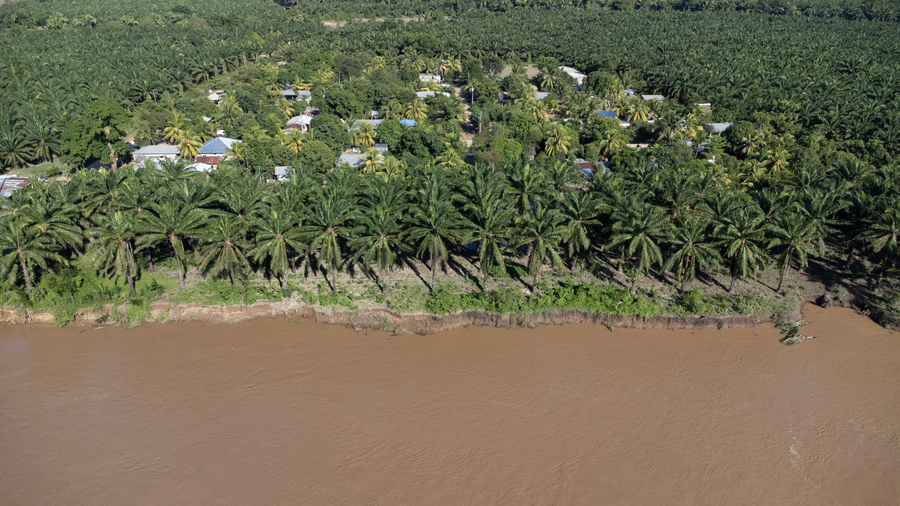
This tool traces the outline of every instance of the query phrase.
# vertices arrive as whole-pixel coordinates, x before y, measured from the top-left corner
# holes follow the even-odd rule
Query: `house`
[[[225,159],[227,151],[236,143],[240,140],[223,137],[216,137],[204,143],[200,148],[198,158],[205,156],[213,157],[221,159]]]
[[[208,99],[212,101],[214,104],[218,105],[220,101],[226,94],[223,90],[209,90]]]
[[[637,95],[637,90],[629,88],[628,88],[624,90],[624,91],[626,98],[633,98]]]
[[[308,105],[311,99],[311,91],[307,90],[297,90],[296,92],[297,96],[297,100],[304,100]]]
[[[282,130],[286,132],[290,130],[298,129],[303,132],[307,131],[310,127],[313,116],[304,114],[304,115],[295,116],[290,119]]]
[[[565,66],[560,66],[559,69],[566,73],[576,81],[577,85],[581,85],[583,83],[583,79],[587,76],[579,71],[573,68]]]
[[[712,111],[711,103],[696,103],[693,105],[708,113],[711,113]]]
[[[498,102],[503,105],[509,105],[511,102],[511,100],[508,93],[503,91],[498,92],[497,100]]]
[[[9,174],[7,175],[0,175],[0,197],[10,197],[13,191],[27,187],[30,183],[29,179],[24,177],[20,177],[14,174]]]
[[[416,92],[416,94],[419,99],[423,99],[435,96],[438,93],[448,97],[452,96],[448,93],[443,92],[425,91],[418,91],[420,92]]]
[[[379,119],[370,119],[366,120],[360,119],[361,120],[356,120],[351,124],[351,129],[355,130],[363,128],[363,125],[367,124],[373,126],[371,127],[376,128],[384,121]]]
[[[538,101],[542,100],[552,95],[548,92],[536,92],[535,97]]]
[[[425,82],[441,83],[442,79],[440,75],[427,73],[420,73],[419,76],[419,80]]]
[[[613,111],[603,110],[599,110],[597,111],[593,111],[593,113],[602,117],[616,118],[617,114]]]
[[[208,172],[216,168],[218,166],[203,163],[195,162],[195,163],[188,165],[187,168],[200,172]]]
[[[217,166],[221,160],[218,155],[198,155],[195,159],[195,163],[199,163],[206,164],[212,166]]]
[[[412,127],[416,126],[416,121],[411,119],[403,119],[399,120],[399,123],[405,126]]]
[[[286,85],[285,89],[280,90],[279,93],[284,97],[286,101],[291,102],[298,100],[299,95],[293,89]]]
[[[661,95],[641,95],[641,99],[648,101],[665,101],[665,97]]]
[[[583,159],[578,158],[575,160],[575,164],[580,170],[584,171],[586,170],[592,172],[592,173],[596,171],[596,169],[593,163]]]
[[[337,162],[337,166],[340,166],[346,163],[352,167],[359,168],[362,164],[366,156],[364,153],[342,153]],[[383,156],[388,150],[386,145],[382,144],[376,144],[373,148]]]
[[[708,123],[704,125],[707,129],[711,135],[715,135],[716,136],[720,135],[734,123],[725,122],[727,123]]]
[[[159,145],[151,145],[140,148],[132,153],[135,162],[140,163],[146,159],[155,159],[168,158],[173,160],[178,158],[178,146],[157,144]]]
[[[289,179],[291,168],[290,166],[276,166],[274,169],[275,181],[285,181]]]

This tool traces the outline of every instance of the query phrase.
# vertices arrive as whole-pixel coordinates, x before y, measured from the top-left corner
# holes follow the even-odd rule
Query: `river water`
[[[122,505],[628,505],[892,505],[900,496],[900,336],[847,309],[806,307],[804,333],[819,337],[790,347],[779,344],[779,333],[769,324],[742,330],[611,330],[591,324],[518,329],[470,328],[423,336],[357,332],[341,327],[271,319],[228,325],[189,323],[100,328],[24,326],[0,326],[0,503],[7,505],[99,504]]]

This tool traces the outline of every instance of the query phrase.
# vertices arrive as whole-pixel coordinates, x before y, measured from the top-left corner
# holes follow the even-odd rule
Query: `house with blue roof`
[[[217,137],[204,143],[199,150],[199,155],[219,155],[223,157],[226,153],[235,143],[240,142],[239,140],[223,137]]]

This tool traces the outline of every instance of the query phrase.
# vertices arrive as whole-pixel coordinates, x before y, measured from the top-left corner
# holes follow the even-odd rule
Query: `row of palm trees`
[[[85,173],[65,182],[34,184],[3,201],[0,210],[0,274],[10,283],[22,282],[29,291],[37,278],[70,262],[125,281],[132,292],[139,272],[137,258],[144,253],[152,269],[154,259],[173,257],[182,291],[191,255],[195,256],[200,272],[231,279],[256,271],[285,282],[287,275],[306,265],[329,272],[333,289],[337,287],[337,272],[351,264],[364,266],[385,289],[387,272],[412,255],[428,263],[431,271],[430,289],[453,252],[475,251],[482,278],[505,273],[508,260],[523,258],[534,284],[545,267],[578,269],[599,262],[616,266],[630,280],[633,291],[640,276],[672,277],[681,287],[701,274],[727,269],[731,276],[729,292],[734,292],[737,280],[752,277],[775,261],[781,277],[776,291],[781,292],[789,269],[807,267],[810,257],[822,256],[827,241],[844,246],[849,260],[862,251],[883,266],[878,281],[900,252],[899,172],[892,167],[876,171],[858,164],[834,166],[825,173],[797,174],[758,191],[732,187],[708,173],[668,171],[649,165],[595,177],[589,184],[573,166],[557,161],[541,168],[522,158],[502,168],[465,165],[448,171],[435,167],[397,177],[339,169],[320,176],[296,169],[287,183],[266,184],[240,169],[226,166],[208,176],[188,170],[183,162],[162,162],[160,170],[144,167]]]

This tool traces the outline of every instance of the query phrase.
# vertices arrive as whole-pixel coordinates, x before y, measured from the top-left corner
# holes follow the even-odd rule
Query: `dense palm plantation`
[[[434,291],[438,274],[463,257],[479,266],[482,289],[496,276],[507,276],[506,265],[522,265],[521,283],[534,290],[543,272],[577,270],[579,265],[609,265],[611,274],[621,270],[625,286],[637,291],[639,278],[672,283],[679,288],[695,278],[710,284],[714,272],[728,273],[728,292],[738,291],[765,269],[774,268],[779,284],[768,289],[781,292],[787,271],[804,269],[830,245],[834,253],[843,254],[842,244],[853,245],[850,257],[879,266],[878,273],[889,273],[900,253],[898,207],[900,180],[894,171],[871,171],[863,180],[845,181],[839,166],[825,167],[820,179],[801,172],[757,190],[710,178],[710,169],[690,173],[664,168],[612,171],[581,183],[557,186],[546,171],[534,171],[524,192],[519,181],[529,164],[519,159],[506,166],[465,165],[447,171],[436,165],[412,171],[404,178],[345,169],[322,173],[297,172],[286,182],[263,184],[239,166],[227,164],[212,177],[183,170],[183,161],[165,171],[144,167],[85,173],[70,180],[31,186],[4,200],[0,209],[0,271],[7,286],[33,290],[35,285],[71,267],[117,279],[124,290],[134,291],[135,280],[166,264],[179,282],[176,292],[200,277],[220,278],[229,284],[268,279],[281,286],[325,273],[331,290],[338,290],[341,271],[370,278],[390,293],[392,274],[419,260],[429,272],[423,283]],[[131,188],[155,188],[150,200],[136,208]],[[674,213],[670,188],[677,183],[686,203]],[[861,202],[852,197],[856,190],[872,196]],[[573,166],[567,166],[575,177],[582,177]],[[838,203],[823,208],[821,201]]]

